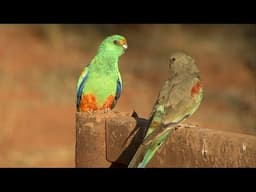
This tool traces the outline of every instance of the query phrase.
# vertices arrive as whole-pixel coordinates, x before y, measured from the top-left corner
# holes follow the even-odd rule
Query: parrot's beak
[[[128,49],[128,45],[127,44],[123,44],[122,47],[125,49],[123,50],[127,50]]]
[[[128,45],[125,39],[123,39],[119,41],[120,45],[123,45],[121,46],[125,49],[123,50],[126,50],[128,49]]]

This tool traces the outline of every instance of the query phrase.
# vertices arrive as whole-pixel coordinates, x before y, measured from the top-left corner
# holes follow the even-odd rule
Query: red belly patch
[[[91,110],[102,110],[107,108],[111,108],[111,106],[114,100],[114,96],[110,95],[102,106],[100,106],[97,104],[97,100],[95,96],[92,94],[87,94],[83,96],[82,97],[80,103],[80,111],[85,112]]]
[[[106,101],[101,108],[102,109],[109,108],[110,109],[112,104],[114,100],[114,96],[110,95],[110,97],[109,95]]]
[[[199,81],[198,83],[197,83],[192,87],[191,92],[192,97],[193,96],[197,94],[198,94],[199,90],[200,92],[201,85]]]
[[[87,94],[83,96],[82,97],[80,103],[80,111],[84,111],[83,112],[90,110],[97,110],[98,108],[96,102],[96,97],[92,94]]]

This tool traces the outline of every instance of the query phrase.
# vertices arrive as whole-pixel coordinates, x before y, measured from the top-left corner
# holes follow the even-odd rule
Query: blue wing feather
[[[116,106],[117,101],[120,97],[122,90],[122,84],[120,78],[118,78],[117,81],[116,93],[115,96],[114,101],[111,107],[112,108],[114,108],[115,104]]]
[[[86,83],[87,78],[88,80],[89,71],[90,70],[88,70],[85,76],[84,76],[82,81],[79,86],[77,93],[77,101],[76,105],[77,107],[77,111],[79,111],[80,104],[82,93]]]
[[[117,82],[117,86],[115,98],[118,99],[119,99],[121,94],[122,88],[120,80],[118,78]]]

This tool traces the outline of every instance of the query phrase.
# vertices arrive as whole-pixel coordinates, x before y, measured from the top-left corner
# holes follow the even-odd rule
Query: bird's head
[[[126,51],[128,47],[127,43],[126,38],[120,35],[113,35],[104,39],[100,45],[99,50],[97,51],[102,52],[109,53],[113,55],[120,56]]]
[[[183,52],[175,52],[170,56],[169,63],[169,67],[172,73],[174,73],[175,75],[188,74],[186,75],[192,74],[199,73],[199,71],[195,63],[195,60],[190,56]]]

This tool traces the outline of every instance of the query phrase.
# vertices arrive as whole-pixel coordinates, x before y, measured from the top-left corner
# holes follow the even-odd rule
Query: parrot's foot
[[[104,108],[103,111],[103,113],[107,113],[112,109],[108,108]]]
[[[181,127],[186,128],[193,128],[198,127],[198,125],[194,125],[186,123],[187,124],[179,124],[179,125],[175,127],[175,131],[176,130],[179,128],[183,128]]]
[[[92,115],[94,112],[94,110],[90,109],[86,111],[88,114]]]

